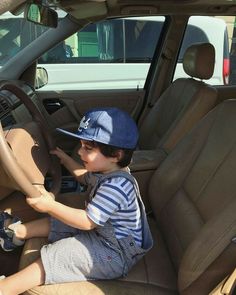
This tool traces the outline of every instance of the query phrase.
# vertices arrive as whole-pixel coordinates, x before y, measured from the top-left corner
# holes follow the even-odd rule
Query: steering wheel
[[[22,138],[26,141],[25,143],[28,147],[28,153],[22,161],[22,163],[27,162],[27,158],[31,156],[30,165],[43,166],[43,173],[37,173],[41,175],[43,174],[43,181],[45,176],[46,172],[50,174],[52,178],[52,186],[50,191],[53,195],[57,195],[60,190],[61,182],[61,168],[59,159],[54,155],[52,155],[48,152],[56,147],[52,136],[42,115],[30,98],[23,90],[14,84],[6,83],[0,87],[0,90],[8,90],[20,99],[31,114],[34,121],[28,124],[28,129],[24,129],[16,128],[11,137],[13,142],[17,136],[15,135],[20,133]],[[39,197],[41,194],[37,188],[38,184],[42,185],[42,183],[38,183],[30,179],[30,170],[27,175],[26,171],[32,169],[32,167],[27,167],[27,169],[23,169],[22,166],[15,155],[10,143],[5,139],[6,135],[4,132],[0,122],[0,158],[1,164],[7,174],[14,181],[17,186],[15,187],[29,197]],[[15,150],[19,150],[19,146],[18,148]]]

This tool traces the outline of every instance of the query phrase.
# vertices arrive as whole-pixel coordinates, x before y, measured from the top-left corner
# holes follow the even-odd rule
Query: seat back
[[[140,135],[139,146],[141,150],[146,149],[153,149],[161,147],[168,152],[172,150],[177,143],[195,124],[203,116],[216,105],[217,97],[217,92],[215,88],[201,81],[203,79],[210,79],[214,72],[215,58],[215,48],[209,43],[201,43],[190,46],[186,51],[183,58],[183,67],[187,75],[191,76],[193,78],[180,78],[174,81],[163,93],[142,123],[140,127]],[[201,79],[197,81],[195,78]]]
[[[220,104],[199,122],[179,144],[159,167],[152,177],[150,184],[149,198],[153,212],[167,244],[173,262],[178,273],[178,286],[180,294],[190,295],[199,294],[207,294],[228,274],[236,267],[236,245],[234,241],[236,234],[236,189],[235,185],[236,173],[236,100],[229,100]]]

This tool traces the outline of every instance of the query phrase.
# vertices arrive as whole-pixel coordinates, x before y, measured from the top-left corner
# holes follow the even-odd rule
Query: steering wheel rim
[[[16,161],[11,150],[6,141],[5,138],[1,123],[0,124],[0,155],[1,161],[5,170],[14,180],[18,186],[27,196],[32,197],[38,197],[41,193],[37,189],[30,181]],[[47,145],[49,151],[55,148],[55,143],[42,115],[35,105],[28,96],[22,89],[15,85],[10,83],[5,83],[0,87],[0,91],[3,90],[7,90],[11,92],[19,98],[25,106],[32,116],[33,121],[37,122],[40,127],[43,137]],[[51,161],[50,173],[52,177],[52,186],[50,190],[51,193],[56,196],[59,193],[61,185],[61,168],[59,159],[54,155],[49,154]]]

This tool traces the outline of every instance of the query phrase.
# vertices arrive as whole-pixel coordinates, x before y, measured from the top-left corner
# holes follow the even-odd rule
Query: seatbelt
[[[163,77],[161,76],[165,75],[169,67],[169,64],[172,59],[173,55],[173,52],[169,49],[167,48],[161,55],[162,61],[160,67],[159,76],[161,79],[158,82],[158,86],[157,84],[158,89],[154,91],[155,95],[151,95],[151,98],[148,104],[149,109],[150,108],[153,107],[156,101],[160,96],[162,91],[163,91],[163,87],[165,80],[161,78]]]
[[[155,85],[151,87],[151,89],[149,95],[150,99],[148,102],[147,106],[139,119],[138,126],[141,126],[143,122],[150,110],[155,104],[156,102],[159,98],[163,91],[164,84],[165,80],[161,77],[165,75],[168,69],[169,65],[170,62],[173,56],[173,54],[171,50],[170,49],[166,49],[161,55],[161,63],[159,69],[159,74],[158,83],[155,83]]]
[[[236,269],[234,269],[234,270],[231,274],[218,284],[216,288],[208,294],[211,295],[233,295],[234,290],[235,292],[236,282]]]

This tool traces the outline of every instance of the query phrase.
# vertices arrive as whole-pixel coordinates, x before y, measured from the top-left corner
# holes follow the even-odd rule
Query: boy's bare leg
[[[0,295],[15,295],[20,294],[29,289],[33,287],[38,286],[44,284],[45,280],[45,274],[41,259],[40,258],[22,270],[0,281]]]
[[[19,224],[14,227],[14,230],[16,238],[21,239],[27,239],[35,237],[47,237],[50,231],[50,219],[47,217],[45,218],[34,220],[24,224]],[[11,226],[8,227],[11,228]]]

